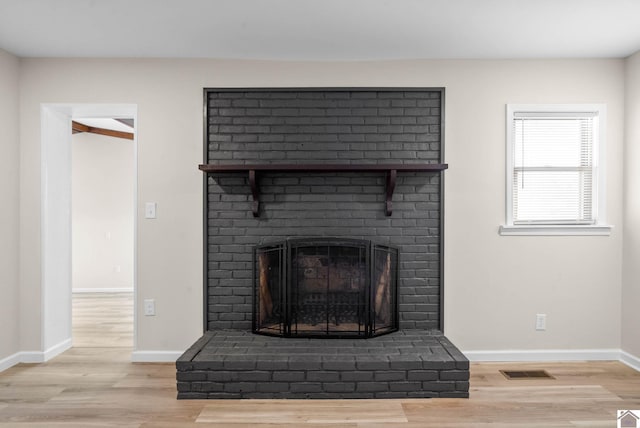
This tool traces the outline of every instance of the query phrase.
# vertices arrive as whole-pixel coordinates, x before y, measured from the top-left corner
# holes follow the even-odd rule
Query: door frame
[[[44,362],[72,347],[72,320],[71,300],[72,296],[71,199],[71,123],[74,118],[86,117],[105,118],[134,118],[134,160],[133,205],[134,209],[133,276],[134,309],[133,320],[133,350],[137,350],[137,225],[138,185],[137,104],[41,104],[41,263],[42,315],[41,336]],[[99,170],[95,173],[106,173]]]

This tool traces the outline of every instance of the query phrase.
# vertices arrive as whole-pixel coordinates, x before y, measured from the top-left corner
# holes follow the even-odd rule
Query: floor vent
[[[506,378],[511,380],[520,379],[556,379],[544,370],[499,370]]]

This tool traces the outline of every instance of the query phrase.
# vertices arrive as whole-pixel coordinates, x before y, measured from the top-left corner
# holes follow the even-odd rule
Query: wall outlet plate
[[[145,299],[144,302],[144,315],[147,316],[155,316],[155,300],[153,299]]]

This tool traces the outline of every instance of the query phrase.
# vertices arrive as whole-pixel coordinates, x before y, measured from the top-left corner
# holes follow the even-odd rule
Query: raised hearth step
[[[450,397],[468,398],[469,393],[469,361],[442,333],[435,331],[405,330],[370,339],[303,339],[268,337],[236,330],[216,330],[207,332],[176,361],[178,399],[261,398],[411,398]]]

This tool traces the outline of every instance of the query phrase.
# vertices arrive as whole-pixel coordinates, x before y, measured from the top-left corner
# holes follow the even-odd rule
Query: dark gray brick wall
[[[252,281],[252,249],[256,245],[292,237],[317,236],[334,236],[366,239],[398,247],[400,251],[399,288],[400,328],[427,329],[440,328],[440,173],[399,173],[393,201],[393,216],[384,215],[385,179],[384,174],[366,173],[268,173],[260,175],[261,215],[255,219],[251,212],[251,195],[247,177],[242,174],[210,174],[208,178],[207,255],[207,329],[251,329]],[[314,163],[439,163],[441,156],[442,90],[210,90],[206,92],[207,130],[207,151],[205,163],[217,164]]]

